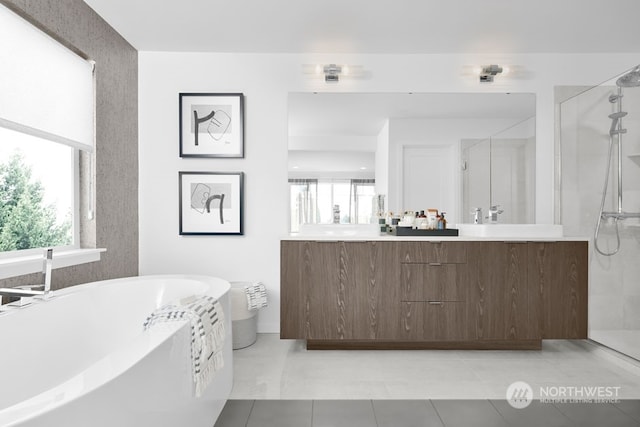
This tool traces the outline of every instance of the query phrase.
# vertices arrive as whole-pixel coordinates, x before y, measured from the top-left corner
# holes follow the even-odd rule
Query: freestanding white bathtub
[[[89,283],[56,291],[52,299],[5,313],[0,313],[0,328],[2,339],[0,346],[0,426],[86,427],[167,426],[212,427],[230,394],[233,381],[231,319],[228,282],[217,278],[194,276],[145,276]],[[225,312],[225,325],[227,333],[223,350],[224,368],[217,372],[202,397],[194,398],[190,350],[190,326],[180,321],[143,331],[143,322],[152,311],[178,298],[203,294],[218,298]]]

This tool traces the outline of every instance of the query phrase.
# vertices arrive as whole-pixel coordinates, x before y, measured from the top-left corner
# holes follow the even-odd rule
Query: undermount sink
[[[379,226],[376,224],[301,224],[299,233],[300,235],[321,236],[374,236],[379,234]]]
[[[530,238],[558,238],[563,236],[563,225],[549,224],[489,224],[457,224],[460,236],[479,237]]]

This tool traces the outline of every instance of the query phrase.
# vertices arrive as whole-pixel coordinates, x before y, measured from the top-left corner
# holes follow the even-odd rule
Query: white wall
[[[375,178],[375,153],[362,151],[331,151],[289,150],[288,155],[288,177],[292,179],[317,178],[348,178],[371,179]]]
[[[316,55],[290,54],[230,54],[139,52],[139,167],[140,274],[183,273],[216,275],[231,280],[261,280],[266,284],[272,304],[260,313],[259,330],[276,332],[279,328],[279,240],[287,231],[287,98],[289,92],[321,91],[344,92],[534,92],[537,100],[536,217],[537,222],[553,222],[554,85],[588,85],[600,82],[636,64],[639,59],[632,55]],[[245,111],[246,159],[181,159],[178,155],[178,92],[242,92],[246,95]],[[245,236],[178,236],[178,171],[201,171],[245,171]],[[361,65],[369,77],[361,80],[344,79],[338,85],[330,85],[303,73],[304,64],[331,63]],[[467,66],[488,63],[517,65],[528,72],[522,79],[497,76],[495,84],[480,86],[475,77],[464,74]]]

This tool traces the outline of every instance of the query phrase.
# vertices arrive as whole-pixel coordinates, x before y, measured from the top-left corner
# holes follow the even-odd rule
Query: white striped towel
[[[206,296],[192,296],[171,304],[166,305],[154,311],[146,320],[143,325],[145,331],[158,323],[177,321],[189,321],[191,326],[191,352],[193,377],[195,388],[194,393],[196,397],[200,397],[213,377],[215,372],[221,369],[224,365],[222,350],[225,339],[224,314],[221,305],[214,297]]]
[[[263,307],[267,307],[267,300],[266,287],[261,282],[258,282],[246,285],[245,286],[245,291],[247,299],[248,306],[248,310],[256,310]]]

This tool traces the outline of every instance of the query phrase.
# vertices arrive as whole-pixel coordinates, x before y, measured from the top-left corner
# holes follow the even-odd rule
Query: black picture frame
[[[179,149],[180,157],[231,158],[244,158],[244,95],[240,93],[179,93]]]
[[[243,235],[244,199],[244,172],[202,172],[180,171],[179,176],[179,235]]]

